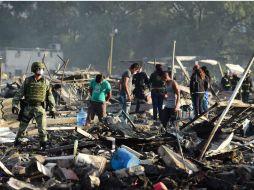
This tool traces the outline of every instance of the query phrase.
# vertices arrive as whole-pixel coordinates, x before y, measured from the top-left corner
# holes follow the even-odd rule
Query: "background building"
[[[2,58],[2,72],[7,73],[13,75],[20,76],[24,74],[28,74],[31,73],[31,68],[30,70],[31,64],[35,61],[42,61],[44,55],[45,53],[45,57],[44,61],[46,65],[49,70],[55,70],[58,66],[61,61],[58,57],[58,55],[63,58],[63,53],[61,49],[61,45],[54,43],[56,44],[51,44],[50,43],[49,48],[7,48],[0,50],[0,55]]]

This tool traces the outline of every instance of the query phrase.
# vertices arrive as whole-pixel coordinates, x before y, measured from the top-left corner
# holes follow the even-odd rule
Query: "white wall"
[[[39,51],[35,49],[34,50],[30,49],[28,50],[5,50],[5,63],[3,68],[3,72],[12,72],[12,74],[14,74],[16,69],[18,69],[22,70],[22,73],[25,74],[26,72],[27,66],[29,62],[29,67],[27,73],[29,74],[31,71],[31,64],[36,61],[42,61],[43,56],[44,54],[46,55],[45,60],[46,65],[49,70],[52,69],[56,69],[58,65],[58,64],[62,64],[62,61],[56,56],[58,55],[63,58],[63,52],[59,51],[51,51],[43,50]]]

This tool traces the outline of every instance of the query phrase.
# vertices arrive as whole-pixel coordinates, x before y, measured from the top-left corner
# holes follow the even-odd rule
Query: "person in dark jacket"
[[[151,74],[150,79],[151,89],[151,93],[153,109],[153,119],[156,120],[157,120],[158,114],[159,112],[159,118],[161,118],[161,114],[162,110],[164,96],[165,90],[165,85],[162,79],[163,72],[162,65],[160,64],[156,64],[155,68],[157,69]]]
[[[194,68],[193,66],[193,71],[190,82],[190,93],[192,98],[192,102],[194,110],[194,113],[195,117],[202,113],[202,101],[204,96],[205,90],[205,74],[198,64],[195,64]]]
[[[221,86],[222,90],[227,91],[228,91],[232,90],[232,86],[231,82],[232,84],[232,79],[230,75],[229,76],[229,71],[228,71],[224,73],[224,75],[221,80]]]
[[[149,79],[147,75],[143,70],[142,72],[142,67],[140,67],[139,71],[133,76],[133,80],[132,82],[135,86],[133,93],[137,102],[136,103],[136,107],[135,112],[138,113],[140,108],[141,101],[147,100],[146,99],[146,93],[145,93],[149,88]]]
[[[202,66],[201,68],[205,74],[205,79],[204,86],[205,92],[202,103],[202,111],[205,112],[208,110],[209,102],[209,87],[211,84],[211,78],[210,73],[206,66]]]

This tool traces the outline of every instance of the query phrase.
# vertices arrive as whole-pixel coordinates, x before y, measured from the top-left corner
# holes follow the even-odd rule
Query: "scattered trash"
[[[91,77],[99,72],[86,72],[82,74],[75,74],[71,72],[63,79],[62,94],[58,89],[60,82],[59,78],[51,81],[56,88],[54,92],[59,101],[56,119],[47,118],[47,131],[49,140],[45,150],[40,150],[38,132],[35,121],[31,121],[27,130],[26,138],[22,139],[21,144],[15,147],[13,145],[19,123],[11,112],[11,91],[7,93],[9,98],[3,98],[0,102],[0,167],[1,189],[31,189],[35,190],[58,189],[151,189],[157,190],[182,189],[252,189],[254,182],[254,156],[253,152],[254,144],[254,132],[253,128],[254,108],[252,104],[244,104],[238,101],[234,101],[227,114],[222,121],[202,159],[198,158],[207,140],[223,111],[227,105],[226,101],[217,102],[212,99],[209,110],[209,117],[201,116],[191,119],[192,105],[185,102],[191,102],[188,90],[184,90],[182,113],[183,118],[176,121],[173,126],[170,122],[165,130],[159,121],[154,121],[150,112],[152,105],[146,104],[146,109],[140,113],[133,113],[133,105],[130,114],[121,112],[117,95],[119,79],[113,78],[108,78],[113,90],[113,97],[107,107],[108,114],[100,122],[94,119],[89,129],[84,128],[89,97],[88,83]],[[128,124],[122,121],[125,115],[128,119]],[[189,88],[181,85],[181,90]]]

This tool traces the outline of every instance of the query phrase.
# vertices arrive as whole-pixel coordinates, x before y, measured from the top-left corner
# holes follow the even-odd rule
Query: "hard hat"
[[[40,62],[33,62],[31,68],[31,72],[34,72],[35,73],[37,69],[44,69],[45,67],[44,63]]]

